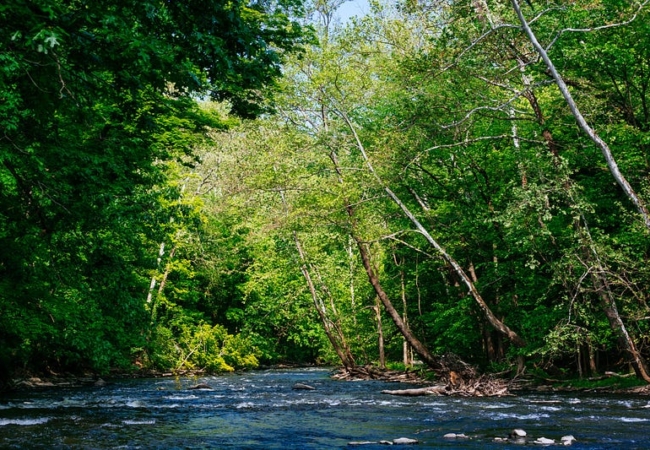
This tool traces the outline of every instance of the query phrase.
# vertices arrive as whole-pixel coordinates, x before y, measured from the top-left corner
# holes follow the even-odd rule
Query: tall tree
[[[182,2],[111,0],[94,2],[58,0],[29,1],[11,0],[0,5],[0,99],[0,162],[0,279],[0,305],[2,354],[15,365],[68,366],[85,363],[104,369],[119,360],[128,365],[130,348],[139,347],[145,312],[141,273],[156,262],[154,253],[165,234],[170,215],[162,200],[179,195],[177,189],[164,190],[166,161],[188,153],[207,125],[219,124],[196,107],[194,98],[201,95],[229,101],[235,113],[249,118],[263,111],[263,90],[278,78],[284,53],[296,49],[303,39],[303,28],[288,17],[300,2],[252,3],[205,0]]]

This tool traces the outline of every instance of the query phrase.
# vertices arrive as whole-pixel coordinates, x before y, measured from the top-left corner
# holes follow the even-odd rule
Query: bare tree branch
[[[621,22],[603,25],[595,27],[589,28],[567,28],[560,30],[552,40],[546,47],[546,51],[548,51],[564,33],[571,32],[583,32],[581,33],[593,32],[611,28],[619,27],[628,25],[635,21],[641,11],[650,1],[650,0],[646,0],[638,5],[638,7],[632,16],[628,20]]]

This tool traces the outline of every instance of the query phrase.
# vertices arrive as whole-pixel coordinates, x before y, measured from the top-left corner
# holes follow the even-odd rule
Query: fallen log
[[[383,394],[405,396],[414,396],[437,395],[446,395],[446,386],[442,385],[435,385],[422,388],[418,388],[397,390],[382,390],[381,393]]]
[[[468,397],[495,397],[508,396],[512,395],[509,391],[507,382],[504,380],[491,378],[486,376],[482,376],[477,379],[469,381],[464,381],[456,385],[449,383],[445,385],[436,385],[419,388],[398,390],[385,390],[381,391],[383,394],[409,396],[417,396],[436,395]]]

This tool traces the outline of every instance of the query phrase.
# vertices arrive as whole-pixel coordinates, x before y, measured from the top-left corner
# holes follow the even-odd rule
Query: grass
[[[555,387],[585,390],[594,389],[624,389],[648,385],[645,381],[639,379],[633,376],[612,376],[607,378],[597,379],[571,379],[554,384]]]

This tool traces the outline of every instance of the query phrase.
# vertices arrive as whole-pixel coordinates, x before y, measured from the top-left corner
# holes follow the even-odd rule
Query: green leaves
[[[67,369],[84,364],[101,371],[115,365],[128,366],[131,348],[144,348],[151,314],[144,305],[159,243],[175,236],[173,244],[182,243],[178,230],[190,234],[201,220],[197,204],[178,202],[180,187],[172,175],[176,160],[192,166],[192,151],[203,143],[208,130],[227,127],[225,116],[198,107],[195,98],[210,95],[231,101],[235,112],[249,117],[261,112],[266,99],[263,91],[274,83],[284,52],[295,50],[303,40],[302,28],[288,17],[292,3],[271,4],[250,10],[241,3],[204,0],[173,2],[118,0],[83,2],[60,0],[27,1],[11,0],[0,5],[0,244],[0,311],[12,311],[16,320],[5,319],[0,336],[16,366],[39,365]],[[177,280],[169,280],[177,299],[183,298],[197,317],[192,266],[180,258],[172,268]]]

